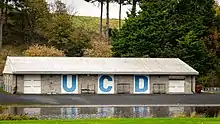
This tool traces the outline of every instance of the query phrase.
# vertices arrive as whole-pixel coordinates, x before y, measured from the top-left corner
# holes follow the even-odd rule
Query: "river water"
[[[206,117],[215,117],[220,116],[220,106],[218,107],[193,107],[189,106],[185,107],[171,107],[167,106],[147,107],[146,106],[142,107],[138,106],[140,107],[81,107],[77,108],[73,107],[44,107],[38,108],[14,107],[10,107],[4,111],[0,111],[0,114],[5,114],[18,115],[25,114],[29,116],[36,117],[40,119],[63,119],[84,118],[113,118],[111,117],[118,118],[145,118],[172,117],[175,115],[183,114],[183,112],[185,116],[191,116],[192,114],[193,113],[198,115],[202,115]]]

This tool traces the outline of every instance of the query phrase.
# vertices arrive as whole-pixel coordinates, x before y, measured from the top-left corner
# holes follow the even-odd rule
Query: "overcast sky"
[[[69,6],[73,6],[77,11],[77,15],[84,16],[92,16],[99,17],[100,15],[100,6],[98,6],[98,3],[94,4],[85,2],[84,0],[60,0]],[[118,18],[119,14],[119,5],[117,4],[110,4],[110,10],[111,10],[109,14],[110,18]],[[128,15],[126,15],[126,11],[130,11],[128,10],[131,9],[131,5],[126,5],[128,6],[123,6],[122,9],[122,18],[124,18]],[[106,9],[105,11],[106,6],[104,6],[104,11],[103,16],[105,19],[106,15]],[[54,2],[54,0],[47,0],[50,4],[50,2]],[[220,0],[216,0],[219,2],[220,2]]]
[[[99,17],[100,15],[100,7],[98,3],[94,4],[85,2],[84,0],[60,0],[69,6],[73,6],[77,11],[77,15],[84,16],[92,16]],[[111,10],[109,14],[110,18],[118,18],[119,16],[119,5],[117,4],[110,4],[110,10]],[[122,18],[126,17],[127,15],[126,16],[126,11],[130,11],[128,10],[131,9],[131,5],[126,5],[128,6],[123,6],[122,9]],[[104,11],[103,16],[105,19],[106,15],[106,7],[104,4]],[[47,0],[50,4],[50,2],[54,2],[54,0]]]

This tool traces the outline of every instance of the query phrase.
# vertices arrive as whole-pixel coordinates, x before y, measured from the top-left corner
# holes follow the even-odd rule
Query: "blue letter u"
[[[73,92],[76,88],[76,76],[74,75],[72,75],[72,84],[71,88],[68,88],[67,85],[67,75],[63,75],[63,89],[67,92]]]

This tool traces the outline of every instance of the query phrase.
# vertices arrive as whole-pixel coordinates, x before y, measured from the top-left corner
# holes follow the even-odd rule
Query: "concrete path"
[[[53,95],[14,95],[0,94],[0,103],[1,105],[12,104],[37,104],[58,105],[148,105],[159,104],[163,105],[168,104],[198,104],[202,105],[207,104],[211,105],[212,104],[220,104],[220,94],[203,94],[183,95],[164,95],[166,94],[161,95],[157,94],[145,95]]]

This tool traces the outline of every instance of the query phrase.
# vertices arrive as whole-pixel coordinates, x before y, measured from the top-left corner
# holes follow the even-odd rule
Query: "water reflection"
[[[2,112],[2,114],[10,114],[14,115],[27,114],[27,115],[45,119],[58,119],[79,118],[107,118],[111,117],[120,118],[137,118],[158,117],[171,117],[176,114],[183,113],[186,115],[184,116],[190,116],[192,112],[196,112],[197,114],[204,115],[207,117],[215,117],[220,116],[220,107],[94,107],[74,108],[56,108],[52,107],[44,108],[26,108],[16,107],[12,107]]]

